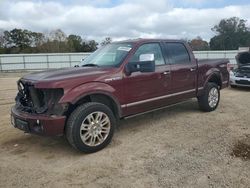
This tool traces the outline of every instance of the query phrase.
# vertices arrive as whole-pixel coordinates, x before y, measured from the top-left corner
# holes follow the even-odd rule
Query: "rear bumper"
[[[246,78],[240,77],[231,76],[230,79],[230,85],[245,87],[250,87],[250,78]]]
[[[19,129],[25,132],[41,135],[50,136],[59,136],[64,134],[64,128],[66,116],[53,116],[45,115],[31,114],[23,112],[19,110],[14,106],[11,110],[11,122],[14,127]]]

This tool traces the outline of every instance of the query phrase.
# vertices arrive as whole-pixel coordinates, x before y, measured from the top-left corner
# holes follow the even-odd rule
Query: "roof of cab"
[[[150,39],[142,38],[138,38],[136,39],[131,39],[120,41],[114,42],[117,43],[121,43],[126,42],[130,43],[128,42],[133,43],[139,43],[154,42],[183,42],[181,43],[185,42],[184,40],[170,39]]]

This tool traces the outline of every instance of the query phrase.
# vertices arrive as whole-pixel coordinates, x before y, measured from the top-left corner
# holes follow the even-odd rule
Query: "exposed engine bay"
[[[59,104],[58,103],[60,99],[63,95],[63,89],[39,89],[35,88],[31,83],[24,82],[26,81],[19,80],[17,84],[18,86],[18,93],[15,99],[17,107],[22,111],[29,113],[43,114],[52,115],[61,115],[64,111],[65,106],[63,106]]]
[[[236,60],[237,62],[238,68],[235,69],[230,72],[230,85],[233,87],[239,86],[250,87],[250,52],[241,52],[236,56]]]
[[[241,77],[250,78],[250,52],[242,52],[240,53],[236,56],[236,58],[238,66],[239,67],[234,70],[234,72],[235,76],[237,77]]]

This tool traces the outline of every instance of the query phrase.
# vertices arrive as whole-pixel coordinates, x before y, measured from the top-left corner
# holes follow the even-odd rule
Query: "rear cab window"
[[[191,59],[189,53],[186,48],[184,44],[183,43],[175,42],[168,42],[166,43],[165,43],[167,54],[170,60],[171,64],[186,64],[191,63]]]

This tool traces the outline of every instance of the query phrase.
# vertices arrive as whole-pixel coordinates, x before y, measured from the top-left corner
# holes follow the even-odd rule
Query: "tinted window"
[[[167,44],[167,49],[168,53],[170,56],[172,61],[170,61],[174,64],[189,63],[190,61],[190,57],[188,52],[185,46],[181,43],[167,43],[166,46]]]
[[[140,46],[132,57],[131,56],[130,62],[138,62],[139,60],[140,55],[143,54],[154,54],[155,62],[156,65],[160,65],[165,64],[161,50],[161,48],[159,44],[157,43],[147,43],[149,44],[144,44]]]

